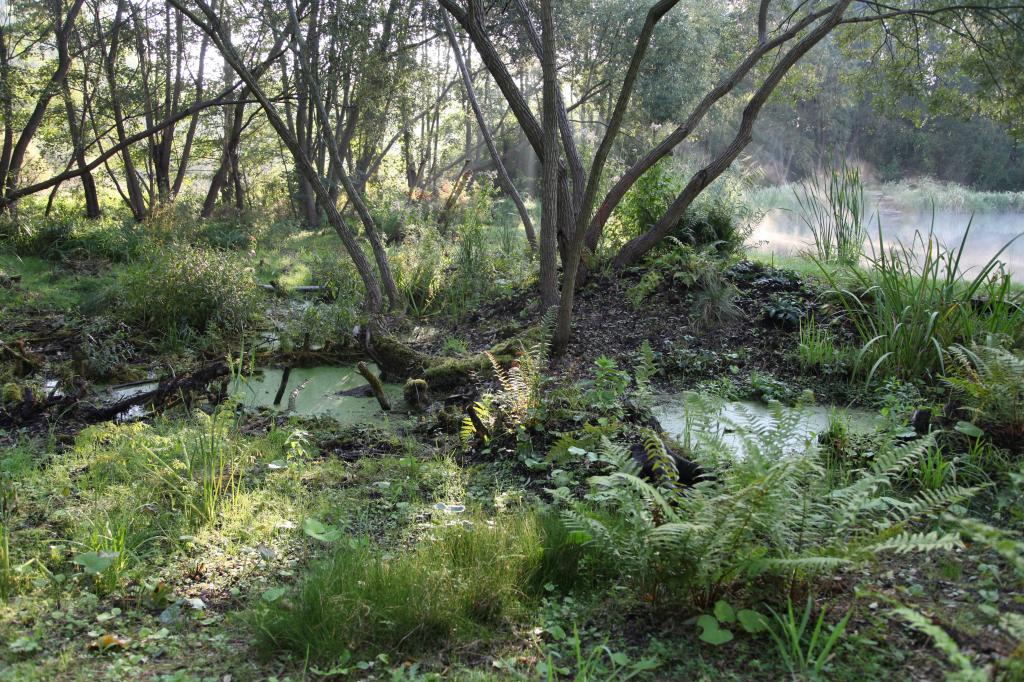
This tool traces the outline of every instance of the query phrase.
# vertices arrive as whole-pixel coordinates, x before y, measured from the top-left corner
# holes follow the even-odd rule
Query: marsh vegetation
[[[1024,296],[1020,283],[1024,202],[1018,61],[1024,9],[996,3],[616,2],[238,2],[101,0],[36,3],[14,0],[0,11],[0,680],[576,679],[1022,680],[1024,673]]]

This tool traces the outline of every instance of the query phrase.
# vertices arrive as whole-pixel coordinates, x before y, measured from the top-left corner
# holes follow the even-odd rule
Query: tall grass
[[[535,514],[509,514],[487,521],[481,520],[436,528],[407,553],[390,557],[370,547],[367,541],[343,542],[330,557],[314,566],[292,597],[258,605],[250,620],[265,651],[289,651],[306,660],[332,662],[351,652],[375,653],[400,649],[405,655],[438,647],[457,638],[474,636],[512,615],[537,584],[537,574],[543,570],[543,527]]]
[[[864,189],[859,170],[844,163],[838,168],[831,168],[823,178],[814,175],[800,184],[799,191],[794,188],[794,194],[799,206],[800,217],[813,236],[817,257],[825,262],[855,263],[860,259],[866,237],[865,221],[866,207]]]
[[[866,374],[869,383],[876,374],[906,378],[935,377],[945,373],[944,351],[953,344],[968,344],[989,334],[1009,335],[1014,342],[1019,341],[1024,330],[1024,311],[1016,301],[1011,279],[999,257],[1015,240],[1008,242],[987,263],[972,274],[960,267],[972,226],[968,223],[960,243],[954,247],[945,247],[930,228],[928,235],[917,232],[911,244],[886,244],[879,223],[877,248],[873,244],[864,269],[850,262],[838,272],[819,259],[817,263],[860,338],[861,344],[855,369]],[[843,272],[855,283],[853,289],[840,284]]]

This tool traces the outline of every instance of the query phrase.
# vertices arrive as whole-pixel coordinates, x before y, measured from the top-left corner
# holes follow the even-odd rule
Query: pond
[[[776,419],[777,414],[797,417],[797,423],[783,446],[783,452],[798,453],[804,450],[808,441],[815,441],[818,435],[827,430],[832,419],[842,419],[851,433],[870,433],[883,424],[881,415],[872,411],[825,405],[811,405],[796,407],[769,405],[754,401],[726,401],[690,392],[656,394],[652,410],[665,433],[682,442],[687,440],[687,435],[700,432],[721,438],[722,442],[738,456],[744,456],[744,446],[740,431],[755,428],[766,419]]]
[[[273,404],[283,376],[283,370],[275,368],[262,368],[249,377],[233,381],[230,387],[230,393],[241,401],[242,405],[248,408],[267,408],[282,411],[287,410],[291,393],[301,387],[296,397],[292,414],[304,416],[326,416],[345,424],[385,421],[390,417],[381,410],[376,398],[368,394],[351,395],[346,393],[366,386],[366,380],[357,372],[355,364],[336,366],[319,366],[304,368],[294,368],[291,372],[279,406]],[[402,386],[398,384],[384,383],[384,388],[395,410],[401,410],[404,406],[402,402]],[[367,363],[372,372],[377,373],[377,366]]]
[[[933,218],[932,212],[913,209],[903,209],[889,204],[881,209],[882,236],[886,243],[900,241],[908,245],[912,244],[917,230],[926,235],[932,228],[937,239],[948,247],[957,247],[969,222],[971,227],[961,265],[966,271],[984,266],[1005,244],[1024,231],[1024,213],[975,213],[972,220],[971,214],[955,211],[936,211]],[[767,211],[749,240],[757,250],[788,255],[814,249],[813,237],[798,212],[790,209],[774,208]],[[1009,247],[1000,257],[1015,278],[1024,275],[1024,236]],[[869,242],[864,247],[870,254],[872,242],[877,246],[878,226],[874,217],[876,208],[872,208],[871,217],[867,227]]]
[[[385,392],[391,400],[393,410],[390,415],[382,411],[376,399],[362,388],[368,386],[354,364],[337,366],[319,366],[292,369],[279,406],[274,406],[274,399],[280,387],[284,371],[278,368],[258,368],[251,376],[232,380],[228,391],[247,409],[267,408],[282,412],[288,409],[290,394],[301,387],[296,396],[291,414],[302,416],[327,416],[343,424],[380,422],[403,417],[402,385],[398,384],[384,383]],[[115,386],[96,386],[100,404],[110,404],[155,389],[158,384],[154,381],[143,381]],[[130,421],[146,415],[145,407],[138,405],[117,416],[117,421]],[[377,374],[377,366],[368,363],[369,369]],[[355,389],[360,389],[353,395],[348,393]]]

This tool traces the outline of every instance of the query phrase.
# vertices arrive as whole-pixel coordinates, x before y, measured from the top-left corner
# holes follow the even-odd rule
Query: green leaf
[[[702,630],[699,639],[707,643],[717,646],[727,643],[733,639],[733,634],[728,630],[719,627],[719,623],[715,617],[707,614],[698,617],[697,624]]]
[[[614,664],[615,663],[617,666],[624,667],[628,665],[630,661],[629,657],[625,653],[619,652],[613,652],[608,655]]]
[[[325,524],[314,518],[310,517],[303,520],[302,527],[305,534],[317,540],[327,543],[332,543],[341,537],[341,531],[331,526]]]
[[[984,431],[980,428],[972,423],[964,421],[958,421],[954,428],[957,432],[972,438],[979,438],[984,435]]]
[[[719,600],[715,605],[714,610],[714,617],[721,623],[731,623],[735,622],[736,616],[734,609],[729,603],[723,600]]]
[[[77,555],[72,559],[73,563],[82,566],[87,574],[95,575],[103,572],[111,566],[119,554],[116,552],[85,552]]]
[[[748,609],[742,609],[736,614],[738,621],[745,631],[751,634],[757,634],[763,632],[767,629],[767,621],[763,615],[755,611]]]
[[[284,595],[288,588],[282,586],[267,589],[262,593],[261,598],[268,603],[273,603],[280,599]]]

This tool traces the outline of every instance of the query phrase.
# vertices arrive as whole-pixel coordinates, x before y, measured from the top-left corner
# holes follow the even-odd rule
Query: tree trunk
[[[540,252],[540,308],[542,313],[558,302],[558,287],[556,263],[559,194],[558,190],[560,157],[558,140],[557,97],[558,86],[555,59],[554,27],[551,0],[541,0],[541,10],[543,41],[543,144],[544,148],[541,217]]]

